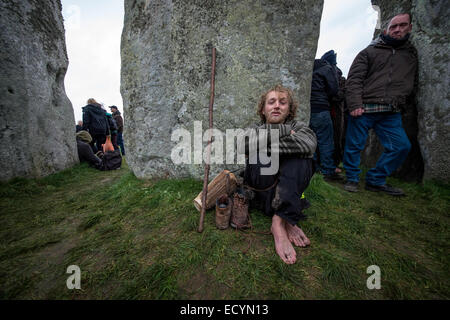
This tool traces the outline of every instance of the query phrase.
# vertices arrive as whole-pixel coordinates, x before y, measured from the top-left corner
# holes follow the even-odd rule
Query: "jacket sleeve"
[[[363,92],[364,81],[366,78],[369,68],[369,59],[367,51],[363,50],[357,55],[352,64],[350,69],[346,83],[346,99],[348,107],[350,112],[356,109],[363,107],[363,102],[362,98]]]
[[[337,95],[339,90],[339,85],[337,75],[333,67],[330,66],[329,68],[324,68],[325,70],[324,77],[326,81],[326,90],[329,97],[330,98],[331,98]]]
[[[316,137],[314,133],[309,127],[300,125],[297,121],[290,124],[265,124],[256,128],[250,129],[247,130],[243,138],[248,137],[245,142],[238,145],[243,146],[237,151],[241,154],[245,152],[247,156],[250,151],[250,146],[253,146],[254,151],[269,153],[271,152],[271,130],[279,130],[279,154],[291,154],[289,155],[297,154],[306,158],[312,157],[315,151],[317,144]],[[261,129],[265,129],[267,134],[265,135],[261,134]],[[263,146],[267,146],[267,150],[262,149]],[[253,134],[249,133],[253,130]],[[245,146],[245,150],[241,149]],[[292,130],[294,133],[290,134]]]
[[[314,132],[310,128],[306,126],[302,126],[299,122],[294,122],[292,126],[294,133],[283,136],[280,135],[280,154],[298,154],[305,158],[309,158],[313,156],[317,146],[317,140]]]
[[[120,115],[115,118],[118,128],[118,131],[121,132],[123,131],[123,120],[122,115],[121,117]]]
[[[292,128],[290,124],[263,124],[256,127],[248,128],[245,132],[240,138],[241,139],[238,145],[238,154],[242,154],[249,155],[249,151],[253,151],[270,152],[271,129],[278,129],[280,139],[285,136],[289,135]],[[264,135],[262,130],[266,130]]]

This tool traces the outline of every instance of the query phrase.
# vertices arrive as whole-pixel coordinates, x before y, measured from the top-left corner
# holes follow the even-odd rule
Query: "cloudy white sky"
[[[86,105],[87,98],[94,98],[106,106],[115,105],[123,112],[122,99],[120,93],[120,44],[123,25],[124,8],[123,0],[62,0],[64,22],[66,31],[66,41],[69,65],[65,80],[65,89],[74,109],[75,121],[82,120],[81,108]],[[370,0],[325,0],[324,9],[322,17],[320,35],[316,57],[320,58],[326,51],[333,49],[338,53],[337,58],[338,65],[346,76],[356,54],[370,43],[376,24],[377,15],[370,4]]]

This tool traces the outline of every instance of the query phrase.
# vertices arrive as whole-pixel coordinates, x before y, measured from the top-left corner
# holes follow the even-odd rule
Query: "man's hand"
[[[356,117],[360,116],[364,113],[364,109],[363,108],[360,108],[356,109],[350,112],[350,115],[354,117]]]

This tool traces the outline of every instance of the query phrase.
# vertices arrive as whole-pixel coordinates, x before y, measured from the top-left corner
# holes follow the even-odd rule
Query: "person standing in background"
[[[317,137],[318,147],[314,157],[317,172],[318,170],[323,174],[325,180],[330,181],[342,180],[342,177],[336,171],[336,165],[334,161],[334,137],[333,124],[330,112],[331,108],[330,103],[331,99],[337,95],[339,91],[338,75],[335,67],[336,61],[336,55],[332,49],[321,57],[321,59],[316,59],[314,63],[311,88],[311,95],[310,100],[311,110],[310,123],[309,127],[313,130]],[[333,64],[329,62],[331,60]]]
[[[83,130],[88,131],[92,138],[91,146],[94,152],[95,153],[102,150],[102,146],[106,141],[106,136],[108,133],[108,129],[109,127],[106,116],[106,111],[102,109],[101,105],[95,99],[91,98],[87,101],[88,104],[82,108],[83,112]]]
[[[117,144],[117,139],[118,129],[117,124],[111,113],[107,112],[106,112],[109,128],[109,133],[111,137],[111,143],[113,144],[114,150],[118,150],[119,148]]]
[[[76,126],[76,132],[78,132],[82,130],[83,126],[83,122],[80,120],[79,120]]]
[[[120,112],[117,107],[113,105],[113,106],[108,107],[111,109],[112,115],[113,117],[116,122],[118,128],[117,139],[117,144],[120,148],[123,157],[124,155],[125,157],[125,152],[123,140],[123,130],[124,122]]]
[[[411,148],[411,144],[402,125],[401,113],[407,106],[407,101],[416,90],[418,61],[417,52],[409,40],[412,29],[411,18],[410,14],[399,14],[392,18],[386,30],[366,48],[359,53],[354,60],[349,72],[346,88],[346,98],[350,116],[348,122],[344,155],[344,167],[346,171],[347,180],[344,189],[350,192],[357,192],[360,171],[360,152],[364,149],[369,129],[373,129],[384,147],[384,151],[376,163],[376,167],[369,170],[366,175],[365,189],[370,191],[386,193],[395,196],[405,196],[404,191],[386,184],[386,178],[394,172],[405,160]]]

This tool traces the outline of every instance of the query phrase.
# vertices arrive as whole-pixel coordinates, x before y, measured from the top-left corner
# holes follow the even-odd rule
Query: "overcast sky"
[[[120,44],[123,25],[124,9],[123,0],[62,0],[64,22],[66,31],[66,41],[69,65],[65,80],[65,89],[74,109],[75,121],[82,120],[82,113],[81,108],[86,105],[87,99],[94,98],[105,106],[116,105],[123,112],[122,99],[120,93]],[[371,41],[377,19],[377,13],[373,10],[369,0],[325,0],[324,9],[322,17],[320,35],[316,58],[320,58],[325,52],[331,49],[336,50],[338,65],[346,76],[353,60],[357,53],[367,46]]]

